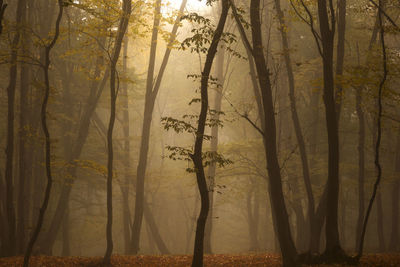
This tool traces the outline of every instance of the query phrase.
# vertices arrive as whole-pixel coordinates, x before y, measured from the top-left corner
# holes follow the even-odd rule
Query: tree
[[[201,207],[197,222],[194,249],[194,253],[192,263],[192,267],[199,267],[203,266],[204,235],[205,227],[209,210],[209,193],[204,171],[202,149],[203,144],[205,127],[208,109],[208,85],[212,64],[217,51],[218,45],[222,36],[229,10],[229,0],[222,0],[222,8],[221,13],[217,27],[214,32],[210,46],[207,51],[206,58],[201,77],[201,108],[198,120],[198,124],[195,135],[194,153],[190,155],[194,165],[197,183],[201,199]]]
[[[17,4],[16,19],[16,27],[11,46],[10,66],[9,73],[9,83],[7,89],[7,95],[8,99],[7,103],[8,107],[7,112],[7,132],[6,155],[5,173],[6,189],[6,210],[8,229],[8,237],[7,244],[8,255],[12,256],[15,255],[16,249],[16,219],[14,203],[14,187],[13,182],[14,178],[13,171],[14,147],[14,137],[15,105],[15,94],[17,82],[17,59],[20,41],[23,18],[25,16],[26,4],[26,0],[19,0]],[[3,16],[4,9],[2,1],[1,6],[0,15]]]
[[[108,159],[107,164],[107,225],[106,230],[107,246],[103,261],[104,265],[109,265],[113,248],[112,233],[113,212],[112,201],[112,189],[113,167],[113,132],[115,120],[117,94],[116,85],[117,65],[125,33],[128,26],[131,10],[131,0],[124,0],[122,3],[122,11],[120,20],[115,39],[114,48],[110,60],[110,96],[111,94],[110,102],[111,108],[107,136]]]
[[[161,16],[161,0],[157,0],[155,4],[154,18],[151,42],[150,56],[147,75],[145,101],[141,140],[139,156],[139,162],[137,168],[137,174],[135,208],[131,237],[131,242],[129,252],[133,254],[137,254],[139,250],[140,234],[143,216],[144,196],[144,185],[147,165],[147,161],[149,146],[151,126],[152,119],[155,101],[159,91],[164,73],[167,66],[172,47],[174,43],[179,25],[187,0],[182,1],[179,12],[174,23],[159,72],[154,83],[154,74],[157,44],[158,34]]]
[[[45,164],[47,180],[47,184],[44,198],[39,214],[37,223],[33,233],[27,247],[24,257],[24,261],[23,266],[25,267],[29,266],[29,260],[35,243],[41,230],[43,223],[45,214],[49,203],[52,185],[53,181],[51,167],[51,141],[47,123],[47,106],[50,94],[50,82],[49,77],[50,57],[50,53],[56,43],[60,33],[60,25],[63,13],[64,5],[63,0],[58,0],[58,4],[59,8],[55,26],[55,33],[50,43],[45,46],[44,50],[45,60],[43,66],[44,80],[45,84],[45,88],[41,110],[41,117],[42,129],[44,133],[45,137]]]
[[[382,134],[382,115],[383,109],[382,100],[382,96],[384,88],[388,73],[387,64],[387,56],[385,42],[384,20],[382,12],[383,6],[383,1],[379,1],[378,12],[380,38],[382,53],[382,65],[383,73],[382,78],[379,84],[378,91],[378,97],[377,101],[378,111],[376,123],[377,133],[375,148],[374,163],[376,168],[377,174],[372,193],[367,209],[360,238],[360,243],[358,249],[356,258],[359,260],[363,254],[363,248],[365,235],[369,217],[378,189],[382,176],[382,168],[380,160],[380,150]]]
[[[264,131],[259,130],[263,136],[264,149],[267,161],[267,165],[270,197],[272,210],[275,223],[274,224],[278,238],[282,254],[283,266],[295,266],[297,263],[297,252],[292,238],[286,205],[284,199],[280,169],[277,155],[276,140],[276,131],[275,114],[270,79],[269,77],[270,73],[266,64],[263,50],[260,15],[260,0],[252,0],[250,4],[250,15],[252,35],[252,44],[245,38],[246,47],[252,51],[252,55],[254,59],[258,77],[258,81],[261,91],[262,107]],[[245,32],[232,0],[232,2],[234,15],[240,31]],[[241,34],[242,38],[245,37],[245,34]]]
[[[309,167],[308,160],[305,143],[298,115],[295,94],[295,83],[290,52],[289,44],[287,34],[287,26],[285,21],[285,17],[280,4],[280,0],[275,0],[275,8],[278,16],[279,24],[279,31],[281,35],[281,41],[283,52],[287,75],[288,81],[290,103],[292,120],[297,141],[302,165],[303,179],[305,186],[307,195],[308,207],[308,218],[310,230],[310,235],[313,235],[313,233],[316,229],[315,214],[315,202],[314,198],[311,184]],[[299,210],[295,213],[298,214]],[[310,243],[312,240],[310,237]],[[311,242],[310,245],[311,248]]]

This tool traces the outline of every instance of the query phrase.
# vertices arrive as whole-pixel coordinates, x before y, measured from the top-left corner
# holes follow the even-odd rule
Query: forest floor
[[[275,254],[244,254],[236,255],[224,254],[222,255],[205,255],[204,262],[204,266],[232,266],[236,267],[255,266],[267,266],[276,267],[281,266],[281,260],[279,255]],[[134,256],[112,255],[112,266],[155,266],[168,267],[173,266],[177,267],[190,266],[192,257],[188,255],[154,256]],[[45,256],[32,256],[30,263],[30,267],[62,267],[83,266],[90,267],[101,266],[102,257],[67,257]],[[378,266],[383,267],[400,266],[400,254],[368,254],[362,258],[359,266],[366,267],[374,267]],[[0,267],[13,267],[22,266],[23,257],[11,257],[7,258],[0,258]],[[312,265],[315,266],[334,266],[341,267],[347,265]]]

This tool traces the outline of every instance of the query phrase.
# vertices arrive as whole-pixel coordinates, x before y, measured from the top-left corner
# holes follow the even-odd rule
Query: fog
[[[384,15],[369,1],[333,1],[334,16],[331,9],[327,15],[330,31],[324,30],[316,1],[261,1],[259,12],[262,46],[257,49],[255,20],[251,15],[249,1],[234,0],[235,6],[231,6],[214,57],[211,49],[224,13],[222,4],[233,1],[205,1],[189,0],[183,8],[180,1],[99,1],[77,0],[61,2],[45,0],[27,1],[9,1],[2,20],[0,67],[0,148],[6,153],[0,153],[0,256],[24,255],[35,229],[40,229],[31,254],[70,256],[103,256],[107,247],[114,254],[193,254],[197,228],[202,223],[198,217],[207,197],[199,191],[202,176],[206,182],[208,210],[204,233],[201,237],[202,254],[282,253],[285,258],[285,245],[292,239],[296,253],[317,253],[343,251],[349,254],[358,252],[363,222],[366,226],[364,252],[399,252],[400,130],[398,77],[399,65],[398,29],[396,22],[399,4],[388,1]],[[204,91],[209,93],[204,132],[199,132]],[[197,142],[201,138],[200,167],[195,162]],[[331,61],[332,89],[329,93],[329,50],[333,53]],[[211,74],[203,84],[208,58],[212,63]],[[371,196],[375,194],[368,221],[364,222]],[[326,227],[337,230],[338,240],[333,239]],[[335,158],[338,164],[337,188],[335,182]],[[43,224],[38,228],[41,208],[43,212]],[[106,234],[107,224],[112,222],[112,232]],[[266,66],[266,75],[262,76],[262,61]],[[330,49],[328,32],[333,34]],[[283,234],[286,221],[288,236]],[[43,131],[45,123],[50,136]],[[379,13],[384,21],[380,27]],[[338,139],[335,144],[335,126]]]

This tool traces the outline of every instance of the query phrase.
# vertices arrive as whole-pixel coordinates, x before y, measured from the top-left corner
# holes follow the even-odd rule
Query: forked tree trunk
[[[282,254],[283,262],[283,266],[292,266],[296,265],[297,259],[297,252],[292,238],[288,216],[283,193],[282,182],[276,147],[276,129],[275,116],[269,72],[264,57],[262,40],[261,35],[260,6],[260,0],[251,0],[250,7],[250,15],[253,45],[253,55],[258,75],[259,83],[262,97],[265,129],[263,137],[267,162],[267,167],[269,179],[269,189],[272,211],[275,215],[276,223],[276,229]]]
[[[333,55],[335,28],[335,19],[332,0],[318,0],[318,14],[322,46],[323,75],[324,79],[323,83],[324,87],[323,92],[323,96],[325,108],[326,124],[328,136],[328,177],[327,186],[326,241],[325,255],[329,258],[334,259],[338,254],[342,254],[342,250],[340,244],[338,226],[338,211],[339,189],[339,143],[338,124],[336,108],[334,85],[333,64]],[[329,9],[330,15],[327,14]]]
[[[144,194],[144,188],[150,137],[151,124],[155,101],[159,91],[164,73],[169,60],[171,49],[175,40],[181,17],[187,2],[187,0],[183,0],[180,7],[179,13],[175,21],[159,71],[157,78],[154,83],[154,74],[156,54],[157,43],[161,12],[161,0],[157,0],[155,6],[153,29],[151,43],[149,63],[146,84],[146,89],[144,113],[143,118],[141,142],[139,156],[139,160],[137,168],[137,174],[135,208],[134,218],[131,236],[131,243],[129,249],[129,253],[134,254],[138,254],[140,247],[140,234],[143,216]]]
[[[218,44],[222,36],[228,14],[229,6],[229,0],[222,0],[222,9],[218,24],[213,36],[213,39],[207,52],[206,59],[202,73],[201,84],[201,107],[196,134],[194,149],[194,153],[190,155],[193,162],[196,174],[196,178],[201,200],[201,207],[199,216],[197,222],[194,249],[194,253],[192,263],[192,267],[203,267],[204,235],[205,227],[209,209],[209,195],[208,188],[204,171],[202,155],[202,150],[205,128],[206,120],[208,109],[208,83],[213,61],[217,51]]]
[[[147,158],[149,147],[150,131],[155,99],[155,95],[153,98],[153,92],[154,74],[157,43],[161,12],[161,0],[157,0],[155,3],[154,18],[151,42],[149,64],[147,72],[145,103],[143,118],[141,140],[139,156],[139,160],[137,168],[137,174],[135,206],[133,223],[131,237],[131,241],[129,253],[132,254],[138,254],[140,247],[140,235],[143,218],[144,190],[145,175],[147,166]]]

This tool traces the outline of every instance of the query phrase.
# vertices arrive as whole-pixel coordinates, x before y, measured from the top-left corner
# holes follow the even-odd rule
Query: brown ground
[[[205,255],[205,266],[230,266],[239,267],[244,266],[280,266],[281,263],[279,255],[273,254],[252,254],[234,255],[225,254],[221,255]],[[191,256],[187,255],[165,256],[128,256],[116,255],[112,257],[112,266],[155,266],[168,267],[173,266],[177,267],[190,266],[191,260]],[[35,256],[31,258],[31,267],[52,267],[93,266],[101,266],[101,257],[66,257],[44,256]],[[359,266],[371,267],[375,266],[386,267],[400,267],[400,254],[371,254],[363,257]],[[12,257],[8,258],[0,258],[0,267],[13,267],[22,266],[23,257]],[[346,265],[317,265],[320,266],[336,266],[340,267]]]

